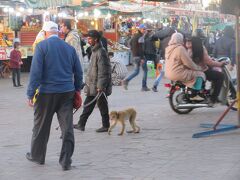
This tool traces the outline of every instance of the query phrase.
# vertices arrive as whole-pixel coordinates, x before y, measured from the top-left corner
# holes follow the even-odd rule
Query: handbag
[[[78,109],[81,107],[82,103],[82,99],[79,91],[76,91],[74,95],[73,106],[73,108],[77,110]]]

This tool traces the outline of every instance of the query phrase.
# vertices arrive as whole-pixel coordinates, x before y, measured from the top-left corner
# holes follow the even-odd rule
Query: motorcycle
[[[199,96],[203,98],[203,100],[191,100],[192,94],[193,94],[193,90],[182,83],[178,81],[175,82],[171,81],[171,83],[164,85],[169,89],[169,93],[168,96],[170,105],[173,111],[179,114],[187,114],[191,112],[193,110],[197,108],[202,108],[204,107],[211,108],[213,107],[209,104],[209,100],[212,92],[211,84],[207,88],[208,81],[204,83],[203,88],[198,93]],[[227,64],[229,64],[231,60],[227,57],[221,57],[223,58],[215,59],[220,62],[224,61],[226,62],[224,66],[221,68],[217,70],[220,70],[224,75],[224,81],[218,99],[222,105],[230,106],[234,100],[235,100],[237,95],[236,90],[236,85],[233,81]],[[231,109],[236,111],[237,109],[237,104],[235,103],[231,108]]]

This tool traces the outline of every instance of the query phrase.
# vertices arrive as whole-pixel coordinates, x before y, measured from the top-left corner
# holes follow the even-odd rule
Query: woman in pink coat
[[[217,99],[220,93],[221,88],[223,84],[224,78],[224,77],[223,73],[218,71],[214,70],[214,67],[221,67],[225,65],[225,62],[220,62],[214,61],[210,58],[206,49],[203,45],[202,40],[198,37],[192,37],[186,40],[186,47],[190,56],[191,58],[192,56],[193,61],[200,66],[201,66],[206,76],[206,79],[212,82],[213,86],[213,91],[211,95],[209,105],[210,103],[213,107],[213,104],[217,102],[218,99]]]
[[[179,33],[174,33],[171,38],[166,49],[165,58],[165,76],[169,79],[173,81],[180,81],[187,86],[196,90],[200,90],[202,88],[202,84],[205,79],[205,75],[203,72],[201,67],[197,65],[193,62],[184,46],[183,35]],[[200,97],[197,97],[196,100],[200,100]]]
[[[23,86],[20,83],[20,72],[22,63],[21,56],[21,52],[19,50],[20,42],[17,38],[15,41],[14,39],[14,49],[11,51],[10,56],[10,67],[12,71],[12,75],[13,85],[14,87]],[[16,82],[16,76],[17,78],[17,85]]]

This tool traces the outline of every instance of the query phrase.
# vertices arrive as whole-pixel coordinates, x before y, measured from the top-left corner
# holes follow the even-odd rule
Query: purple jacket
[[[21,67],[21,52],[18,50],[15,49],[11,51],[10,56],[10,68],[20,69]]]

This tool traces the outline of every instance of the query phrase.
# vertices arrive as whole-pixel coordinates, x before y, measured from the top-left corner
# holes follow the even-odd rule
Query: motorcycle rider
[[[169,79],[173,81],[181,81],[182,83],[196,91],[201,90],[203,80],[205,80],[205,75],[202,70],[202,68],[194,63],[191,59],[187,51],[184,46],[183,35],[179,33],[174,33],[171,37],[171,38],[166,49],[165,60],[166,58],[165,65],[165,76]],[[192,100],[199,100],[197,101],[203,100],[203,98],[197,95],[197,92],[193,97],[189,98]]]
[[[186,38],[186,43],[185,45],[187,49],[189,54],[192,58],[193,61],[197,64],[202,67],[204,74],[205,72],[206,78],[206,79],[212,82],[213,87],[213,91],[210,98],[209,102],[209,106],[213,106],[218,100],[217,98],[219,94],[224,80],[224,76],[223,73],[218,71],[214,70],[214,67],[221,67],[225,65],[225,62],[219,62],[215,61],[210,58],[206,49],[204,46],[202,41],[200,37],[190,37]]]

